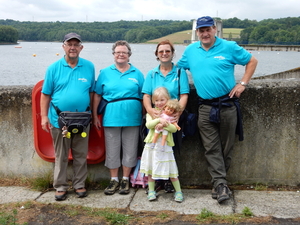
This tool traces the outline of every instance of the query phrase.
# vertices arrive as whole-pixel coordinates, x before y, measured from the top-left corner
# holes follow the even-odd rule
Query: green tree
[[[0,42],[15,43],[17,42],[18,38],[18,30],[15,28],[11,26],[4,25],[0,25]]]

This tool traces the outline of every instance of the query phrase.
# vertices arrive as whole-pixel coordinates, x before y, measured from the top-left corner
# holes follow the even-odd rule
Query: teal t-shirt
[[[56,106],[62,111],[80,112],[84,112],[90,105],[90,95],[93,91],[95,83],[95,71],[93,63],[87,60],[80,58],[79,59],[76,67],[71,68],[66,61],[65,58],[62,58],[49,66],[46,72],[43,85],[42,92],[43,93],[51,96],[51,102],[49,109],[48,115],[50,122],[54,127],[59,128],[58,121],[58,116],[52,104],[52,103]]]
[[[234,67],[236,64],[245,65],[249,62],[252,56],[249,52],[232,41],[227,41],[216,37],[216,40],[213,46],[207,51],[201,47],[201,45],[199,41],[188,46],[184,52],[181,59],[177,63],[178,67],[190,70],[197,93],[202,99],[210,99],[220,97],[229,93],[236,84],[234,73]]]
[[[142,94],[141,92],[144,81],[144,77],[142,73],[136,68],[130,64],[130,68],[126,72],[122,73],[118,70],[114,64],[110,66],[101,70],[95,85],[95,92],[100,95],[105,99],[109,101],[116,99],[132,97],[139,98],[141,101],[135,100],[125,100],[113,102],[107,104],[103,118],[103,127],[139,126],[142,120]]]
[[[184,94],[189,94],[189,83],[187,75],[185,70],[181,69],[180,76],[180,80],[178,77],[178,69],[174,64],[172,69],[167,76],[164,76],[160,71],[160,70],[159,66],[149,71],[147,75],[143,86],[142,93],[152,95],[153,91],[157,88],[160,87],[164,87],[168,90],[170,95],[172,99],[178,99],[179,101],[180,94]],[[180,81],[180,93],[178,87],[179,83],[179,79]]]

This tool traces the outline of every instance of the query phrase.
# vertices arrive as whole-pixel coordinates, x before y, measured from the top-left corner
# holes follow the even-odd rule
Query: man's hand
[[[246,87],[241,84],[236,84],[234,88],[233,88],[229,94],[229,97],[232,98],[235,96],[236,97],[240,98],[241,95],[245,89],[245,88]]]

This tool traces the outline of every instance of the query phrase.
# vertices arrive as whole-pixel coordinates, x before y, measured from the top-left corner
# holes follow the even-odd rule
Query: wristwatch
[[[243,86],[247,86],[247,84],[245,82],[241,81],[238,83],[241,84]]]

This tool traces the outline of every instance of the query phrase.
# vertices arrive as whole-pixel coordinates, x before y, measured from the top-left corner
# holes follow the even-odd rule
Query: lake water
[[[63,57],[64,53],[62,47],[62,43],[40,42],[22,42],[18,45],[0,45],[1,59],[0,69],[1,83],[0,85],[33,85],[44,78],[45,71],[50,64]],[[300,56],[300,52],[286,52],[264,51],[259,52],[253,51],[252,53],[259,61],[254,77],[262,76],[285,71],[291,69],[293,69],[300,66],[299,60]],[[96,79],[98,76],[99,70],[113,64],[113,56],[111,52],[112,43],[84,43],[84,48],[81,53],[80,56],[93,62],[96,69]],[[148,71],[158,65],[154,53],[156,46],[155,44],[130,44],[132,49],[133,54],[130,58],[130,62],[139,69],[146,75]],[[186,46],[182,45],[175,45],[176,53],[174,60],[175,64],[179,60]],[[238,80],[243,76],[244,66],[236,66],[235,73],[236,79]]]

